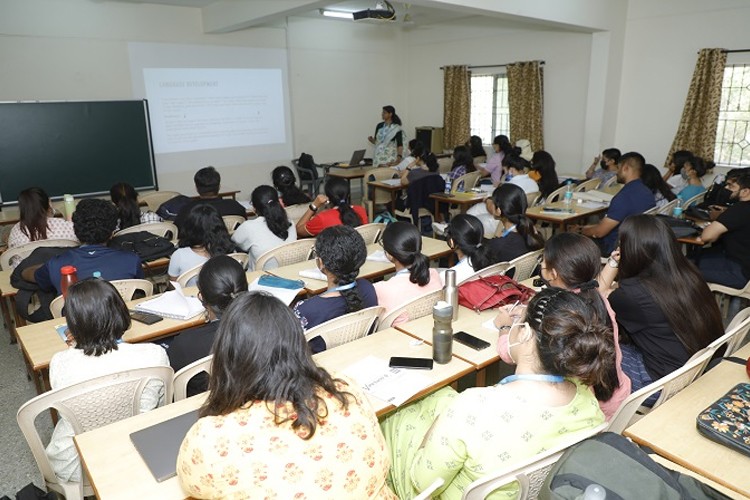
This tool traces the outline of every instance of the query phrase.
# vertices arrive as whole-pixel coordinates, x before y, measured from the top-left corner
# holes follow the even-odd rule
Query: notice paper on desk
[[[430,385],[429,378],[415,370],[388,367],[389,361],[375,356],[368,356],[345,369],[343,373],[353,379],[370,395],[399,407],[417,393]]]

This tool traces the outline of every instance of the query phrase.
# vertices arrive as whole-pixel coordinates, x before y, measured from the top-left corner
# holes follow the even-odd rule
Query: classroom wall
[[[747,24],[750,19],[750,4],[745,0],[713,0],[709,2],[701,0],[629,0],[619,108],[614,145],[624,151],[636,150],[642,153],[649,162],[659,167],[663,166],[677,129],[697,57],[697,51],[702,48],[750,49]],[[750,54],[729,54],[728,62],[749,62]]]

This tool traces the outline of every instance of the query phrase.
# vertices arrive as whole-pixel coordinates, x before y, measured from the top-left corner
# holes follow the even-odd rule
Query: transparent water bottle
[[[564,199],[563,199],[566,212],[572,212],[572,204],[573,192],[570,180],[566,184],[566,190],[564,194]]]
[[[72,220],[72,215],[75,210],[75,204],[73,195],[69,194],[63,194],[64,206],[64,215],[67,221]]]
[[[446,176],[445,179],[445,194],[447,195],[451,193],[452,183],[449,177]]]
[[[453,309],[450,304],[444,301],[440,301],[433,307],[433,318],[434,322],[433,333],[433,360],[439,364],[445,364],[449,363],[452,357],[452,346],[453,340],[452,323]]]
[[[672,213],[672,217],[676,218],[681,219],[683,214],[682,203],[683,205],[683,200],[681,196],[677,196],[677,203],[674,207]]]

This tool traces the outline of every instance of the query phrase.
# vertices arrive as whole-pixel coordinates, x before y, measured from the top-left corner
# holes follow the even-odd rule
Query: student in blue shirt
[[[706,172],[706,167],[702,158],[698,157],[694,157],[684,163],[682,174],[683,178],[687,180],[687,185],[679,191],[678,195],[683,202],[699,194],[704,193],[706,189],[703,184],[702,179]],[[697,204],[694,201],[691,206]]]

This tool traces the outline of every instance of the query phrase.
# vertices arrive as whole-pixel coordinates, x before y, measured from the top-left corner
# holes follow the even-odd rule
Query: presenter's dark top
[[[625,184],[621,190],[615,195],[611,201],[606,217],[621,223],[626,218],[631,215],[640,214],[655,206],[655,201],[654,194],[643,183],[640,179],[636,179]],[[605,255],[609,255],[615,248],[618,240],[618,227],[615,227],[612,231],[603,238],[603,248]]]
[[[716,220],[726,227],[728,231],[722,235],[719,241],[722,246],[727,257],[740,263],[745,278],[750,280],[750,201],[738,202],[726,209]]]
[[[136,253],[113,249],[103,245],[85,245],[77,248],[73,248],[62,254],[51,259],[47,263],[36,270],[34,277],[36,282],[41,289],[47,291],[55,290],[59,296],[61,292],[60,287],[61,276],[60,269],[65,266],[70,265],[76,267],[78,280],[91,278],[94,272],[99,271],[102,279],[109,281],[114,280],[140,278],[144,277],[141,261]]]
[[[181,230],[182,225],[192,207],[198,204],[207,204],[213,206],[218,212],[220,216],[235,215],[245,217],[246,215],[246,210],[240,203],[233,199],[217,198],[206,198],[193,200],[183,206],[174,221],[175,225]]]

